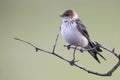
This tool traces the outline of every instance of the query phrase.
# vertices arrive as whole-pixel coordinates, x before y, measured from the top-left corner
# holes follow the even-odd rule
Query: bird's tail
[[[103,58],[105,60],[107,59],[103,57],[99,52],[103,52],[102,51],[99,46],[97,46],[94,42],[90,41],[88,46],[87,49],[92,49],[87,51],[91,54],[91,57],[92,55],[94,59],[99,63],[101,63],[97,56],[97,54]]]

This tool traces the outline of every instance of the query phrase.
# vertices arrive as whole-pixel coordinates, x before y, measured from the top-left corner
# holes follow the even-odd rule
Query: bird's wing
[[[75,21],[77,25],[77,28],[80,33],[82,33],[83,37],[84,35],[89,41],[89,35],[87,31],[85,26],[84,26],[80,20],[81,19],[76,19]]]

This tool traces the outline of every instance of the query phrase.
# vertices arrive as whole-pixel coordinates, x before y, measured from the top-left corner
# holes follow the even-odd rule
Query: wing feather
[[[89,41],[89,38],[90,40],[89,35],[86,29],[86,28],[82,23],[80,20],[81,19],[76,19],[75,21],[77,25],[77,28],[80,33],[82,33],[82,35],[84,35]]]

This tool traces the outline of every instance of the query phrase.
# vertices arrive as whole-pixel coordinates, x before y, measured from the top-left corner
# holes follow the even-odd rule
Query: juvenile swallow
[[[99,53],[103,51],[95,44],[96,43],[91,40],[87,30],[85,26],[80,19],[77,13],[73,10],[67,10],[59,16],[63,17],[62,18],[63,22],[60,28],[60,29],[62,36],[65,40],[66,41],[69,43],[69,47],[71,45],[78,47],[80,47],[86,49],[91,49],[89,50],[88,51],[93,58],[99,63],[100,63],[100,61],[97,56],[97,54],[101,56],[105,61],[106,59]],[[94,48],[96,49],[93,49]]]

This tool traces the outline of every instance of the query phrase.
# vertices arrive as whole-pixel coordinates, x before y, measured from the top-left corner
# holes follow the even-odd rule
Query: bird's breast
[[[76,24],[65,24],[63,23],[61,27],[61,33],[64,39],[71,45],[77,46],[86,47],[88,45],[88,41],[87,38],[82,35],[77,29]]]

